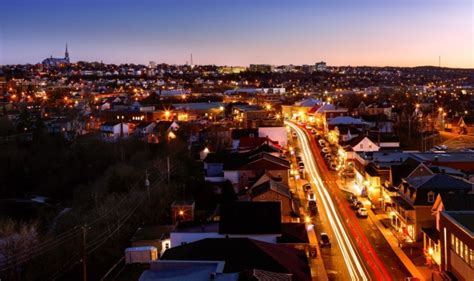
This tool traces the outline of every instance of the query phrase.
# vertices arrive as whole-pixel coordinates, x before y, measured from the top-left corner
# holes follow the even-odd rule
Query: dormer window
[[[428,201],[429,203],[433,203],[435,199],[435,193],[433,191],[429,191],[427,195],[428,195]]]

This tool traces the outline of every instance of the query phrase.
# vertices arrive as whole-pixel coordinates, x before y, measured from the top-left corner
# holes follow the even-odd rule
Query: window
[[[169,243],[165,243],[165,249],[169,249],[170,248],[170,244]]]
[[[455,237],[452,233],[451,235],[451,249],[454,250],[455,248]]]
[[[359,145],[360,149],[363,149],[363,144],[361,144]]]
[[[430,191],[428,194],[428,201],[429,203],[433,203],[434,202],[435,194],[434,192]]]
[[[372,149],[372,145],[370,143],[368,146],[369,149]]]
[[[469,264],[469,249],[467,245],[464,245],[464,258],[465,262]]]
[[[473,269],[474,267],[474,250],[472,249],[469,250],[470,254],[470,265]]]

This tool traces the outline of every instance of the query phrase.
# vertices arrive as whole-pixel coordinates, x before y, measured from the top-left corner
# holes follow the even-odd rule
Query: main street
[[[315,146],[304,129],[291,122],[285,121],[286,125],[296,132],[300,145],[303,160],[308,177],[315,189],[318,201],[318,206],[320,217],[320,225],[316,225],[317,228],[321,227],[325,231],[331,236],[332,242],[337,250],[333,249],[331,254],[335,256],[331,260],[337,268],[342,269],[339,277],[335,277],[334,279],[344,280],[346,273],[351,280],[392,280],[362,231],[354,215],[341,207],[341,203],[337,196],[334,200],[330,192],[330,187],[328,184],[328,178],[323,178],[320,168],[317,164],[315,156]],[[355,220],[354,224],[351,220]]]

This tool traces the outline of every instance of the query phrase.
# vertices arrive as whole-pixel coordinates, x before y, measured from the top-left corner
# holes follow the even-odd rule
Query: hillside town
[[[389,67],[333,67],[320,62],[310,65],[251,65],[247,67],[205,65],[170,65],[151,62],[147,65],[115,65],[98,62],[70,62],[67,45],[64,58],[47,58],[39,65],[2,65],[0,75],[0,142],[4,151],[17,147],[32,147],[29,153],[36,154],[49,147],[52,139],[69,149],[89,143],[117,151],[112,161],[139,166],[132,181],[124,182],[119,172],[109,174],[107,181],[108,191],[99,197],[91,192],[95,206],[77,205],[87,193],[80,186],[96,181],[96,186],[102,185],[99,175],[89,176],[88,168],[80,168],[82,178],[65,186],[38,188],[30,171],[17,172],[7,166],[20,157],[14,153],[0,152],[4,168],[0,182],[0,215],[7,215],[16,209],[29,210],[20,220],[36,218],[46,210],[54,219],[40,222],[36,230],[21,238],[37,245],[21,249],[10,235],[13,251],[0,247],[0,276],[21,280],[37,269],[44,278],[63,279],[79,274],[81,265],[94,268],[91,278],[105,280],[191,280],[266,280],[333,280],[335,274],[348,281],[353,275],[372,279],[417,280],[472,280],[474,273],[474,70],[430,67],[403,68]],[[63,263],[62,267],[38,269],[39,259],[52,256]],[[85,219],[73,220],[72,213],[85,207],[98,212]],[[132,158],[135,149],[156,150],[154,159]],[[83,241],[63,249],[62,241],[76,241],[83,234]],[[107,203],[109,193],[123,196]],[[183,166],[190,166],[192,173],[179,173]],[[116,248],[105,255],[101,247]],[[367,268],[362,272],[355,271],[358,265]],[[5,179],[12,174],[19,176],[12,180]],[[43,161],[44,168],[54,164]],[[360,256],[367,258],[362,266]],[[343,263],[352,264],[347,270]]]

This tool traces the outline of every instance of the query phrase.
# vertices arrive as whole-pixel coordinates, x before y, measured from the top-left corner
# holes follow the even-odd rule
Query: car
[[[331,153],[331,149],[328,147],[323,147],[321,151],[324,153]]]
[[[357,200],[357,198],[354,194],[350,193],[347,197],[347,199],[352,205],[352,202]]]
[[[337,164],[336,164],[333,162],[332,161],[329,165],[329,169],[332,171],[337,171]]]
[[[292,134],[293,138],[297,138],[297,133],[296,132],[292,132]]]
[[[304,167],[299,167],[298,172],[300,173],[300,177],[304,179],[305,177],[305,171]]]
[[[326,233],[321,233],[320,236],[320,247],[328,247],[330,248],[331,246],[331,242],[328,234]]]
[[[368,212],[366,208],[362,207],[358,209],[356,213],[358,217],[367,218],[368,216]]]
[[[296,158],[297,162],[301,162],[302,160],[301,156],[299,155],[297,155]]]
[[[307,191],[305,192],[310,192],[312,189],[311,184],[309,183],[307,183],[303,185],[303,190]]]
[[[308,201],[316,201],[316,198],[314,193],[313,192],[309,192],[308,195]]]
[[[319,146],[322,147],[326,146],[327,142],[323,139],[319,139],[318,142]]]
[[[308,204],[308,208],[310,216],[314,217],[317,213],[317,206],[316,201],[309,201]]]
[[[352,204],[352,208],[355,210],[357,210],[363,206],[362,202],[361,202],[357,200],[355,201],[353,201]]]
[[[325,161],[326,160],[334,158],[333,157],[330,153],[325,153],[324,156]]]
[[[304,162],[303,161],[299,161],[298,164],[299,167],[304,167]]]

